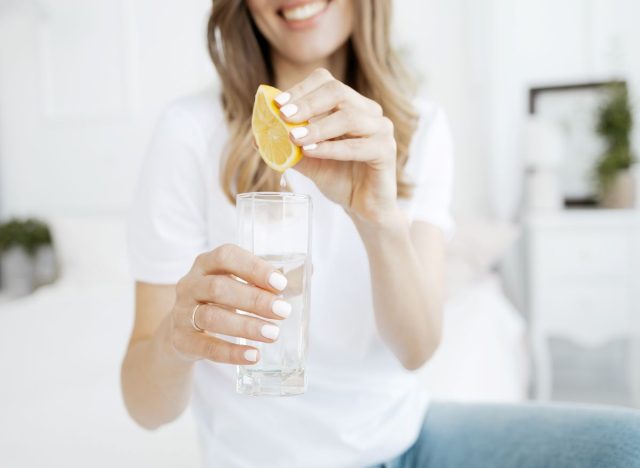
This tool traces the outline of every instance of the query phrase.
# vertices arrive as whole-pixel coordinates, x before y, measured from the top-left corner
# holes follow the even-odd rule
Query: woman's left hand
[[[328,198],[339,204],[352,216],[366,222],[381,223],[397,214],[396,150],[393,123],[385,117],[379,104],[361,95],[351,88],[336,79],[325,69],[317,69],[303,81],[276,97],[283,119],[291,123],[310,122],[307,126],[293,128],[290,135],[293,142],[302,147],[304,157],[294,168],[311,179]]]

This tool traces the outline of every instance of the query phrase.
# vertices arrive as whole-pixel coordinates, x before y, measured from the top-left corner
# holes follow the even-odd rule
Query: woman
[[[219,94],[205,94],[179,101],[164,114],[152,143],[130,221],[130,248],[136,283],[136,320],[122,371],[124,398],[132,417],[144,427],[155,428],[178,417],[191,401],[198,423],[207,466],[289,467],[429,466],[633,466],[640,454],[640,423],[635,415],[591,410],[461,406],[433,404],[427,413],[427,402],[414,372],[432,356],[441,338],[444,240],[452,225],[448,210],[452,183],[452,153],[446,118],[426,102],[412,101],[400,66],[389,45],[390,0],[347,1],[214,0],[208,29],[209,49],[222,82]],[[291,308],[277,297],[286,280],[271,265],[232,244],[235,230],[233,199],[238,192],[277,190],[279,175],[266,167],[253,148],[249,121],[255,90],[263,82],[287,90],[276,98],[283,118],[291,122],[312,121],[290,137],[304,151],[304,158],[286,178],[295,191],[311,194],[315,204],[314,263],[308,393],[292,398],[249,398],[235,393],[235,365],[250,365],[261,358],[255,348],[234,343],[233,336],[269,343],[277,339],[277,323],[285,320]],[[234,309],[249,310],[262,318],[236,314]],[[201,330],[231,337],[228,341]]]

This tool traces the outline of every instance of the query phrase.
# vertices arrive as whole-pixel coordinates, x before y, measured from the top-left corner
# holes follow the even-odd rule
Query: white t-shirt
[[[251,397],[235,394],[236,366],[200,361],[196,364],[192,408],[197,421],[206,467],[361,467],[381,462],[403,452],[415,441],[427,407],[427,398],[414,372],[406,371],[380,338],[375,323],[367,255],[359,235],[344,210],[324,197],[311,181],[298,172],[288,171],[288,184],[296,192],[310,194],[314,204],[310,326],[307,368],[308,392],[296,397]],[[189,270],[197,254],[235,240],[235,208],[227,201],[219,183],[221,157],[228,134],[217,93],[211,91],[177,101],[164,112],[155,132],[130,214],[128,236],[131,264],[136,281],[173,285]],[[452,182],[452,145],[446,117],[441,110],[425,102],[417,102],[421,117],[412,145],[406,169],[416,184],[413,199],[399,202],[412,220],[426,221],[448,233],[453,228],[449,210]]]

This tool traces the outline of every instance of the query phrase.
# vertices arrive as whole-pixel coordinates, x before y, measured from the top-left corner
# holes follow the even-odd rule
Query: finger
[[[274,98],[278,106],[282,106],[291,101],[296,100],[321,86],[323,84],[334,79],[330,72],[323,68],[318,68],[309,75],[305,79],[286,91],[278,95]]]
[[[250,283],[258,286],[264,289],[280,291],[285,289],[287,282],[286,277],[279,271],[266,261],[258,257],[236,245],[232,244],[225,244],[209,252],[204,253],[198,256],[193,266],[202,274],[219,274],[223,273],[232,274]]]
[[[346,139],[316,143],[303,146],[302,150],[304,155],[312,158],[327,159],[345,161],[357,161],[368,162],[381,161],[386,157],[381,151],[378,144],[376,144],[375,140],[370,138],[351,138]]]
[[[293,100],[280,108],[280,112],[283,118],[288,121],[294,123],[300,123],[308,120],[314,117],[347,105],[360,109],[365,112],[375,115],[381,115],[381,109],[379,105],[361,95],[348,86],[337,80],[332,80],[323,84],[316,89],[295,100]]]
[[[204,303],[213,303],[256,314],[269,319],[280,319],[288,317],[291,312],[291,305],[273,293],[252,285],[242,283],[226,275],[208,275],[196,279],[193,283],[191,295],[196,301]]]
[[[208,359],[216,362],[240,365],[248,365],[253,364],[260,359],[259,351],[254,347],[232,343],[222,339],[203,333],[189,333],[181,333],[174,340],[174,346],[180,352],[187,355]]]
[[[373,134],[383,128],[383,119],[378,117],[371,117],[370,115],[352,108],[346,108],[337,111],[307,125],[293,128],[290,133],[292,141],[298,146],[302,146],[340,137],[345,135],[357,137],[368,136]]]
[[[337,80],[332,80],[323,84],[318,88],[297,99],[293,100],[280,108],[280,113],[286,121],[294,123],[301,123],[320,115],[325,114],[349,102],[355,107],[363,107],[358,105],[359,98],[365,99],[346,85]]]
[[[194,322],[196,326],[202,329],[213,333],[217,333],[233,337],[240,337],[256,341],[271,342],[276,341],[280,333],[280,329],[277,325],[270,322],[246,315],[242,315],[234,311],[218,306],[211,304],[202,304],[196,311],[194,318]]]

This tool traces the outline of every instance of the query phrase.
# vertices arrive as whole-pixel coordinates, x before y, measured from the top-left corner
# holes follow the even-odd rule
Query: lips
[[[288,22],[302,22],[311,19],[324,11],[328,5],[329,1],[327,0],[320,0],[318,1],[314,1],[303,3],[298,3],[292,6],[284,7],[279,10],[279,14]]]

